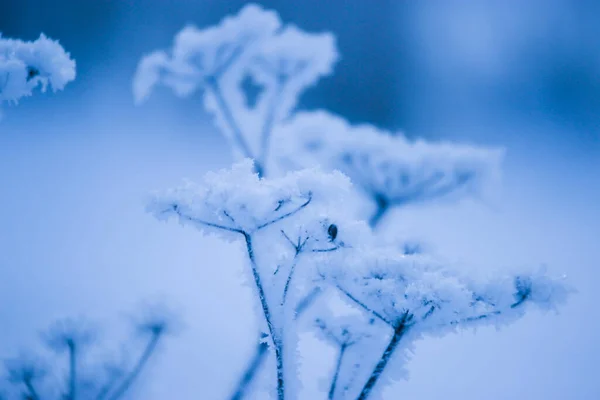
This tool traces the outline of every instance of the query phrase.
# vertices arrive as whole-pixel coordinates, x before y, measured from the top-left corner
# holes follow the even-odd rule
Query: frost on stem
[[[175,217],[182,223],[191,225],[203,231],[214,231],[227,238],[242,241],[249,263],[249,279],[253,284],[277,365],[277,394],[280,399],[286,394],[293,395],[293,388],[296,375],[295,355],[296,347],[292,337],[296,308],[303,298],[315,288],[311,284],[316,260],[325,258],[339,249],[345,248],[345,239],[350,232],[367,232],[363,225],[354,223],[343,207],[339,207],[350,194],[348,179],[339,173],[325,174],[314,169],[295,172],[278,179],[260,179],[254,171],[251,160],[246,160],[230,169],[208,174],[200,185],[188,183],[184,186],[157,196],[149,203],[149,211],[161,219]],[[338,230],[333,238],[334,224]],[[331,222],[340,220],[336,225]]]
[[[502,154],[501,150],[446,143],[433,143],[422,140],[410,141],[400,134],[394,135],[367,124],[352,126],[343,119],[323,111],[298,113],[277,132],[274,140],[279,146],[276,150],[281,164],[287,168],[299,168],[309,165],[319,165],[329,169],[337,169],[345,173],[371,202],[374,210],[369,222],[372,227],[376,227],[391,208],[415,203],[468,195],[477,195],[485,191],[497,178]]]
[[[328,288],[336,292],[363,316],[351,322],[328,315],[318,317],[316,324],[321,336],[337,347],[338,355],[328,392],[330,398],[367,399],[381,386],[382,377],[402,378],[404,361],[415,340],[425,335],[442,335],[460,328],[489,324],[507,324],[522,317],[529,303],[544,308],[554,308],[565,300],[569,291],[560,280],[551,279],[543,271],[517,274],[480,283],[461,276],[426,256],[401,254],[396,247],[384,245],[365,224],[355,220],[343,204],[352,194],[348,179],[338,172],[327,174],[316,169],[297,171],[277,179],[261,179],[253,172],[252,161],[246,160],[230,169],[208,174],[200,184],[188,184],[153,197],[147,209],[160,219],[172,218],[206,232],[215,232],[227,239],[242,242],[247,255],[250,281],[258,299],[258,309],[263,318],[265,336],[276,362],[278,399],[295,395],[296,359],[296,333],[303,326],[297,310],[306,310],[305,299]],[[231,398],[238,399],[243,397],[260,363],[260,357],[254,360]]]
[[[75,80],[75,62],[57,41],[51,40],[42,34],[36,41],[26,41],[3,38],[0,34],[0,106],[4,103],[17,103],[20,98],[31,95],[34,89],[40,87],[43,93],[49,85],[53,91],[63,90],[67,83]]]
[[[475,282],[452,271],[423,256],[411,256],[399,255],[393,250],[382,248],[355,248],[331,257],[329,265],[321,267],[323,275],[328,282],[342,292],[350,304],[380,322],[380,326],[387,330],[387,342],[377,348],[365,347],[363,351],[369,354],[381,354],[375,364],[364,363],[358,375],[362,378],[351,391],[351,398],[368,399],[384,376],[397,380],[404,376],[403,366],[407,356],[406,350],[411,348],[414,341],[428,335],[443,335],[461,328],[471,328],[483,325],[507,325],[524,316],[528,303],[543,309],[554,309],[565,301],[570,291],[562,282],[563,278],[555,279],[549,277],[542,271],[538,271],[497,278],[484,283]]]
[[[58,356],[68,355],[65,360],[66,367],[61,366],[62,362],[48,362],[28,356],[23,356],[7,361],[8,379],[15,390],[15,397],[6,398],[24,398],[40,400],[59,397],[66,400],[92,399],[97,400],[114,400],[123,399],[138,378],[163,336],[171,331],[173,316],[156,309],[150,313],[146,312],[143,318],[136,325],[136,331],[143,334],[144,348],[139,358],[133,361],[129,367],[124,362],[108,363],[98,356],[99,348],[92,352],[98,332],[83,320],[66,319],[56,322],[42,336],[44,344]],[[57,386],[49,378],[59,377],[64,374]]]
[[[186,97],[198,91],[203,91],[206,110],[212,114],[219,129],[230,139],[235,151],[245,157],[254,159],[256,171],[262,176],[269,162],[270,138],[275,127],[291,114],[304,90],[317,82],[320,77],[330,74],[338,57],[333,35],[327,33],[309,34],[292,25],[283,26],[276,12],[268,11],[257,5],[251,4],[242,8],[237,15],[227,17],[217,25],[202,30],[191,26],[184,28],[175,38],[173,46],[168,52],[157,51],[142,58],[133,81],[133,91],[137,104],[145,101],[157,85],[163,85],[172,89],[177,96]],[[259,89],[259,93],[252,95],[246,92],[248,83]]]

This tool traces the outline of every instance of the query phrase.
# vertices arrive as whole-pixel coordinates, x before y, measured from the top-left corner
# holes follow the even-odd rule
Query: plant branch
[[[76,344],[72,339],[68,339],[67,343],[69,354],[69,367],[69,400],[75,400],[76,398],[77,374],[76,369],[77,359]]]
[[[399,343],[407,328],[407,324],[412,317],[407,311],[406,311],[396,327],[390,341],[387,346],[358,397],[357,400],[364,400],[368,398],[388,363],[396,350]]]
[[[379,224],[384,216],[388,212],[390,205],[390,203],[384,195],[378,194],[374,194],[374,199],[376,204],[376,208],[375,212],[369,220],[369,224],[372,229],[375,229]]]
[[[338,284],[335,287],[339,290],[346,296],[361,308],[368,312],[388,325],[393,327],[395,325],[382,315],[376,311],[366,305],[366,304],[359,300],[349,292]]]
[[[283,344],[280,337],[273,324],[272,318],[260,276],[259,274],[252,243],[252,237],[248,234],[244,232],[243,234],[246,242],[247,252],[249,258],[254,279],[258,292],[263,312],[274,347],[276,359],[277,371],[277,391],[279,400],[284,400],[284,390],[283,355]]]
[[[153,333],[145,349],[134,367],[108,399],[111,400],[118,400],[129,390],[144,368],[151,356],[154,352],[163,333],[157,332],[159,333]],[[98,398],[102,400],[102,397]]]
[[[269,226],[273,224],[289,217],[295,214],[307,206],[311,202],[312,198],[312,193],[309,192],[307,200],[302,204],[295,209],[278,217],[271,220],[260,225],[256,228],[256,230],[260,230]]]
[[[29,393],[29,398],[30,396],[31,400],[40,400],[40,398],[31,380],[32,379],[24,379],[23,383],[24,383]]]
[[[206,87],[214,96],[218,107],[226,123],[230,128],[233,140],[235,141],[241,150],[245,157],[255,159],[250,148],[245,139],[243,133],[235,119],[232,111],[223,95],[222,91],[215,76],[209,76],[206,80]],[[258,170],[258,163],[254,165]]]
[[[265,119],[261,135],[261,146],[259,156],[260,164],[264,167],[267,162],[268,153],[270,140],[277,110],[280,101],[280,97],[283,90],[284,82],[279,79],[276,79],[276,83],[275,92],[272,97]]]
[[[254,379],[256,373],[260,367],[267,353],[268,348],[268,344],[260,340],[256,347],[255,353],[253,357],[241,379],[236,388],[236,390],[230,399],[233,400],[239,400],[243,399],[250,384]]]
[[[337,383],[342,363],[343,357],[348,346],[348,343],[342,343],[340,349],[337,360],[335,370],[330,387],[328,395],[328,400],[333,400],[334,398]]]
[[[320,287],[315,287],[298,303],[295,309],[296,313],[296,318],[303,314],[316,299],[322,291]]]
[[[241,229],[229,227],[210,222],[206,221],[193,217],[183,214],[178,204],[173,204],[171,208],[172,208],[173,212],[178,215],[182,219],[184,219],[199,225],[202,225],[215,228],[237,233],[244,233]]]
[[[267,354],[267,348],[263,341],[258,343],[252,360],[249,364],[240,381],[233,396],[232,395],[231,400],[241,400],[245,395],[251,382],[254,380]],[[295,317],[296,319],[306,311],[309,307],[317,298],[322,291],[319,287],[315,287],[299,302],[295,309],[296,313]]]

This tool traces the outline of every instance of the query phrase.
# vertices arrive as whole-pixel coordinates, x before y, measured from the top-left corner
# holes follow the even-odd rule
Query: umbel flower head
[[[34,89],[40,87],[43,92],[49,87],[54,91],[63,90],[66,85],[75,79],[75,62],[59,43],[42,34],[36,41],[24,41],[17,39],[11,39],[3,38],[0,34],[0,104],[4,102],[16,103],[20,98],[31,95]]]

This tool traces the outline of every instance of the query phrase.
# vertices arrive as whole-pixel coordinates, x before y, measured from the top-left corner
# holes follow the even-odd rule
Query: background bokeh
[[[595,371],[600,355],[600,316],[596,296],[600,270],[600,27],[597,23],[600,3],[593,1],[545,0],[517,1],[403,0],[261,1],[260,5],[278,10],[284,20],[310,31],[333,31],[342,56],[333,76],[324,79],[302,97],[302,109],[325,108],[345,116],[352,122],[370,122],[385,128],[405,131],[408,136],[504,146],[507,150],[502,189],[494,199],[406,208],[393,214],[394,227],[428,239],[436,251],[450,261],[482,274],[515,266],[546,264],[552,273],[565,273],[578,292],[558,315],[535,313],[499,333],[491,328],[420,342],[409,366],[411,378],[389,388],[388,399],[600,399],[600,384]],[[176,32],[188,23],[207,27],[240,8],[244,1],[190,0],[0,0],[0,30],[3,36],[34,40],[42,32],[59,41],[77,61],[77,80],[60,93],[33,96],[6,108],[0,131],[0,357],[11,356],[37,342],[37,332],[58,317],[82,314],[105,324],[107,348],[112,345],[111,331],[121,329],[128,313],[144,299],[168,299],[185,317],[186,329],[166,344],[137,393],[144,399],[224,398],[251,350],[256,322],[250,318],[250,290],[240,290],[243,257],[236,247],[176,225],[159,223],[144,212],[145,197],[152,191],[175,185],[184,177],[199,178],[208,170],[229,166],[233,160],[229,148],[202,110],[200,97],[181,100],[161,89],[142,107],[134,107],[130,82],[140,57],[156,48],[168,48]],[[319,383],[307,378],[302,398],[310,398]],[[305,376],[326,366],[306,364]]]

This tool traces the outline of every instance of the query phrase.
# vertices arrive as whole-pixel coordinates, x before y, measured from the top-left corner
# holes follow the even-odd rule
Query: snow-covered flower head
[[[57,352],[62,352],[68,349],[76,346],[79,348],[87,346],[95,339],[96,331],[89,323],[81,319],[65,319],[56,321],[42,336],[44,340],[51,349]]]
[[[7,39],[0,37],[0,102],[16,102],[22,97],[31,95],[33,90],[39,86],[43,92],[50,86],[53,91],[62,90],[66,84],[75,79],[75,62],[59,43],[42,34],[36,41],[24,41],[16,39]]]
[[[140,63],[134,79],[133,88],[136,101],[142,102],[149,96],[154,86],[160,83],[172,88],[176,94],[183,97],[191,94],[205,85],[207,79],[216,78],[226,71],[235,62],[262,39],[271,35],[279,28],[281,23],[277,14],[272,11],[267,11],[255,4],[250,4],[241,9],[237,15],[224,18],[220,24],[202,30],[189,25],[176,35],[170,55],[163,51],[158,51],[145,56]]]
[[[243,158],[254,158],[256,171],[262,174],[269,157],[270,139],[273,129],[290,115],[296,106],[301,92],[318,81],[322,77],[331,73],[338,56],[334,36],[329,33],[308,33],[292,25],[283,26],[277,13],[265,10],[258,5],[250,4],[241,9],[237,15],[227,17],[218,25],[204,29],[188,26],[178,33],[170,51],[156,51],[141,59],[133,81],[133,92],[137,104],[145,101],[157,85],[163,85],[172,89],[177,96],[186,97],[202,90],[205,109],[214,117],[216,125],[231,142],[235,151]]]
[[[325,168],[337,169],[348,175],[354,184],[373,201],[378,209],[384,211],[390,207],[463,194],[477,194],[483,192],[498,175],[499,164],[503,154],[501,150],[446,143],[432,143],[422,140],[410,141],[400,134],[394,135],[367,124],[352,126],[343,119],[323,111],[298,113],[276,133],[274,140],[279,146],[276,152],[282,165],[286,168],[296,168],[308,165],[321,165]]]
[[[342,205],[350,203],[352,198],[348,179],[340,173],[324,173],[315,168],[290,173],[283,178],[273,179],[261,179],[254,171],[252,161],[247,159],[228,169],[206,174],[202,184],[187,183],[181,187],[167,191],[154,197],[147,209],[160,218],[165,218],[175,215],[184,223],[196,224],[198,220],[208,224],[198,226],[204,229],[221,226],[230,231],[240,231],[251,233],[268,227],[276,223],[279,230],[288,227],[293,230],[315,224],[319,225],[323,231],[323,241],[327,237],[330,224],[337,220],[343,223],[347,219],[348,211]],[[293,220],[293,224],[288,224],[288,220]]]

